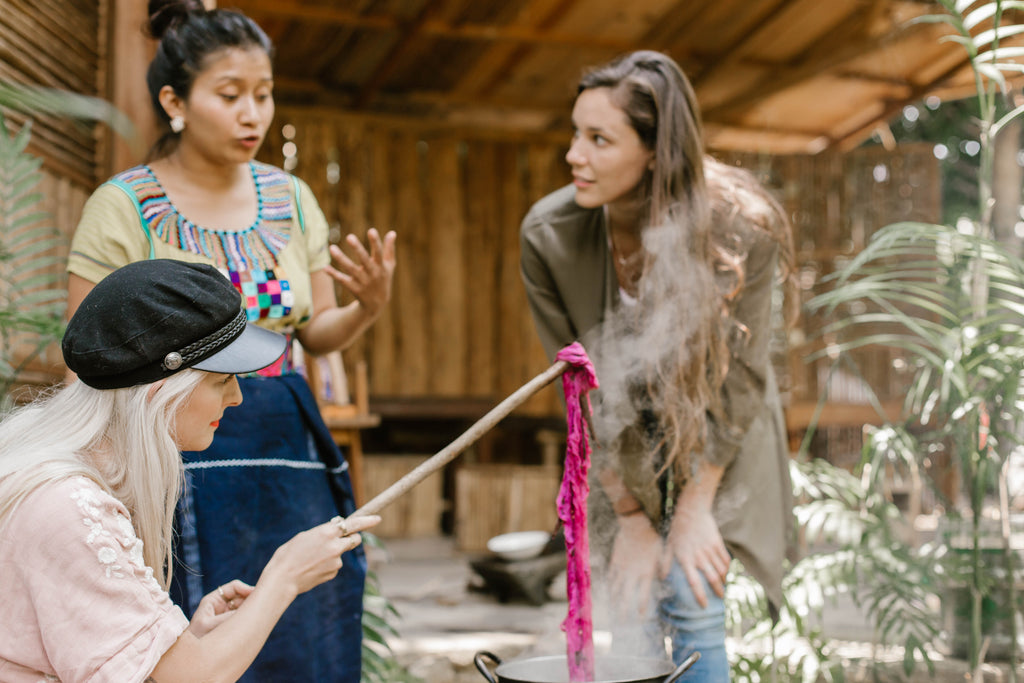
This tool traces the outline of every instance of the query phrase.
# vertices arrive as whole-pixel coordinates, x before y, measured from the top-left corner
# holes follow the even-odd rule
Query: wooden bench
[[[821,405],[821,413],[814,419],[820,405],[815,401],[802,401],[791,404],[784,409],[785,419],[790,449],[794,453],[798,451],[804,435],[814,422],[815,429],[831,427],[844,427],[861,428],[865,425],[880,425],[886,420],[897,420],[901,412],[902,404],[898,401],[886,401],[882,405],[885,415],[881,417],[873,405],[865,403],[841,402],[827,401]]]

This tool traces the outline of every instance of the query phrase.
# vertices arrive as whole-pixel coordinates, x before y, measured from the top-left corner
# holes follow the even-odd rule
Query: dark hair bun
[[[149,20],[149,35],[158,40],[163,37],[167,30],[184,22],[191,13],[204,13],[206,9],[201,0],[149,0],[148,6]]]

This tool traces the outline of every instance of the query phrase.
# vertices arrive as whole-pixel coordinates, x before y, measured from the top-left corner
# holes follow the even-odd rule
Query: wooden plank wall
[[[533,328],[519,273],[518,227],[533,200],[569,180],[561,145],[537,140],[535,136],[477,133],[330,113],[279,110],[276,124],[261,153],[269,162],[288,167],[310,184],[332,226],[332,240],[342,239],[342,231],[364,235],[368,227],[397,230],[399,242],[392,306],[363,339],[345,354],[350,361],[359,356],[369,361],[371,394],[391,398],[482,399],[499,401],[548,365]],[[523,407],[521,415],[547,415],[560,411],[557,395],[550,387]],[[294,162],[283,153],[287,142],[295,144]]]
[[[42,200],[38,208],[48,216],[38,222],[37,228],[55,227],[61,238],[54,252],[56,260],[50,272],[58,283],[67,282],[63,266],[66,261],[70,239],[85,202],[91,191],[91,187],[83,186],[70,177],[55,173],[44,167],[41,171],[41,179],[35,191],[41,193]],[[64,373],[63,359],[58,344],[50,344],[42,354],[30,362],[20,377],[20,382],[28,387],[46,386],[60,380]],[[34,337],[15,336],[11,342],[14,351],[13,358],[18,361],[35,348]],[[30,398],[32,391],[16,394],[21,398]]]
[[[568,180],[563,141],[503,133],[469,132],[401,120],[380,120],[328,112],[284,110],[280,114],[261,155],[269,162],[288,166],[310,184],[333,228],[332,240],[339,240],[343,230],[363,234],[371,226],[399,231],[399,264],[392,307],[347,354],[348,361],[365,357],[371,370],[370,389],[375,397],[498,401],[547,366],[528,312],[518,270],[518,224],[532,202]],[[859,250],[876,227],[898,220],[936,220],[941,202],[939,167],[927,146],[905,148],[896,156],[873,147],[841,155],[766,157],[730,154],[722,158],[754,170],[781,198],[794,220],[803,300],[814,294],[822,277]],[[790,403],[816,401],[828,370],[827,360],[807,365],[805,356],[822,345],[816,333],[824,321],[804,315],[796,332],[780,340],[777,367]],[[63,234],[70,235],[91,188],[47,169],[43,189],[46,204]],[[885,351],[873,351],[858,358],[867,379],[886,398],[900,395],[904,380]],[[552,386],[526,405],[519,414],[542,416],[561,414],[556,388]],[[860,379],[842,375],[832,381],[832,398],[857,401]],[[39,382],[59,375],[59,352],[53,348],[34,368]],[[297,152],[290,162],[283,150],[286,142],[294,142]],[[288,124],[295,127],[290,141],[282,133]]]

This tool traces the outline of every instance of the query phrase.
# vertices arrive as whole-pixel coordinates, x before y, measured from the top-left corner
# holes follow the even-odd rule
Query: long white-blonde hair
[[[165,590],[170,584],[172,569],[172,535],[174,510],[181,490],[183,466],[175,434],[175,418],[205,373],[189,368],[158,383],[111,390],[97,390],[77,381],[7,415],[0,423],[0,527],[28,495],[43,484],[75,476],[87,476],[127,507],[136,533],[143,543],[143,558]]]

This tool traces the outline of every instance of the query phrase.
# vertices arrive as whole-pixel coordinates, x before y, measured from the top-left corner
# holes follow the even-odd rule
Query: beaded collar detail
[[[181,214],[173,204],[149,167],[141,165],[118,174],[115,178],[130,187],[138,199],[143,217],[152,235],[169,245],[208,258],[221,270],[239,272],[272,270],[277,264],[276,256],[287,246],[291,236],[293,220],[293,206],[289,176],[278,168],[251,161],[250,168],[257,192],[258,210],[255,222],[247,229],[240,231],[228,231],[216,230],[197,225]]]

